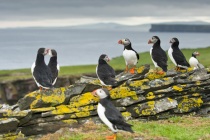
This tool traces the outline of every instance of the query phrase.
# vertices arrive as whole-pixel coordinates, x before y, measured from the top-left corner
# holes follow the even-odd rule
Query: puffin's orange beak
[[[97,96],[96,91],[97,90],[95,90],[91,92],[93,96]]]
[[[148,44],[152,44],[152,41],[150,40],[149,39]]]
[[[118,44],[123,44],[122,40],[120,40],[119,39]]]

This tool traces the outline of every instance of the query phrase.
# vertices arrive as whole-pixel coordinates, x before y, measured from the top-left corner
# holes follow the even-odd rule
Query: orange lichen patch
[[[133,98],[133,99],[137,99],[137,96],[135,91],[131,91],[128,87],[120,87],[113,89],[110,91],[110,95],[112,99],[116,99],[121,98],[129,97],[129,96]]]
[[[70,99],[69,106],[72,108],[79,107],[91,104],[96,103],[100,100],[98,99],[100,98],[93,96],[91,92],[86,92],[88,93],[85,93],[81,95],[76,96]]]

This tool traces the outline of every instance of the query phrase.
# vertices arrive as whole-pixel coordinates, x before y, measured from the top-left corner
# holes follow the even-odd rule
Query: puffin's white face
[[[48,51],[48,55],[52,57],[52,52],[50,48]]]
[[[48,52],[50,49],[45,48],[43,55],[44,55],[44,56],[48,54]]]
[[[107,91],[109,90],[105,91],[107,89],[98,89],[96,90],[95,90],[91,93],[95,96],[97,96],[101,99],[105,98],[109,95],[106,94],[109,94],[105,92],[109,92]]]
[[[200,55],[199,52],[195,52],[197,51],[193,52],[194,57],[195,56],[199,56]]]
[[[118,41],[118,44],[124,44],[122,45],[127,46],[131,44],[130,40],[126,38],[124,39],[122,39]]]
[[[172,43],[176,42],[173,37],[170,41],[170,43]]]
[[[106,55],[104,59],[107,63],[110,61],[109,57]]]
[[[153,37],[148,41],[148,44],[154,44],[159,40],[157,38]]]

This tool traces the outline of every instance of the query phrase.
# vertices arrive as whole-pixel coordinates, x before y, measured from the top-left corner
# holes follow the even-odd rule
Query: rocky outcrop
[[[11,105],[16,104],[19,99],[24,97],[26,94],[35,90],[37,90],[37,86],[33,78],[32,77],[28,79],[20,79],[9,81],[0,81],[0,103],[2,104],[4,103],[9,104]],[[72,76],[65,76],[59,77],[56,83],[55,87],[62,87],[70,85],[74,83],[75,83],[75,81],[79,80],[81,76],[76,76],[70,75]]]
[[[171,70],[163,75],[158,75],[150,69],[148,64],[136,69],[136,74],[120,73],[116,79],[122,84],[119,86],[110,90],[110,93],[112,101],[126,119],[162,119],[177,115],[193,114],[198,115],[209,116],[210,112],[210,71],[207,69],[194,70],[188,69],[188,71],[178,72]],[[97,112],[96,110],[99,99],[91,94],[91,91],[101,87],[101,86],[97,78],[82,76],[80,80],[72,85],[64,87],[56,88],[52,90],[40,91],[36,91],[29,93],[21,99],[19,100],[17,104],[12,106],[6,105],[0,105],[0,129],[1,127],[0,138],[10,137],[8,136],[16,137],[24,135],[26,136],[49,133],[50,132],[54,132],[62,127],[73,127],[79,124],[81,124],[90,119],[96,122],[100,121],[97,116]]]

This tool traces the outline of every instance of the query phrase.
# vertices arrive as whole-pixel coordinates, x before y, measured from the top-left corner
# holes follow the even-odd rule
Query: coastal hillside
[[[206,33],[210,33],[210,25],[192,25],[176,24],[152,24],[150,29],[148,30],[151,32],[193,32]]]

